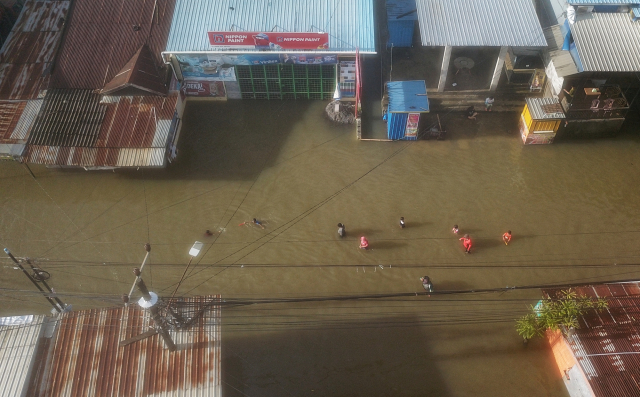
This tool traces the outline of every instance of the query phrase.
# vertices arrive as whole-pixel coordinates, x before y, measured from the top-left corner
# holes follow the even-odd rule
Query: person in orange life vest
[[[511,241],[512,235],[512,233],[509,229],[507,232],[503,234],[502,238],[505,243],[505,245],[509,245],[507,244]]]
[[[472,243],[470,238],[468,234],[466,234],[461,238],[459,240],[463,241],[463,245],[466,253],[470,253],[471,247],[472,247]]]
[[[368,240],[363,236],[361,236],[360,243],[360,244],[359,248],[367,250],[369,245]]]

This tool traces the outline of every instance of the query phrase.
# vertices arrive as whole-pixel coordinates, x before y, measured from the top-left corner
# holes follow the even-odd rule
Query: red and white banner
[[[212,47],[218,49],[232,48],[236,49],[283,50],[310,50],[323,49],[325,50],[329,48],[329,40],[328,33],[303,33],[281,32],[208,32],[209,41]]]

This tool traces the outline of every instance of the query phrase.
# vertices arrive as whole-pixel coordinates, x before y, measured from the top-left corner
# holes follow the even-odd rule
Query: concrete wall
[[[561,331],[554,331],[548,330],[546,334],[547,339],[551,347],[559,372],[571,397],[595,397],[586,377],[576,360],[573,352],[564,337]]]

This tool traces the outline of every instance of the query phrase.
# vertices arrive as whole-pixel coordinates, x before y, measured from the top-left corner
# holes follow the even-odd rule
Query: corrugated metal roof
[[[550,111],[556,109],[562,110],[560,103],[557,98],[525,98],[526,103],[529,110],[533,119],[537,120],[548,119],[564,119],[565,117],[564,113],[561,111],[558,112]]]
[[[607,397],[618,396],[623,397],[640,395],[640,385],[636,382],[637,374],[640,369],[640,326],[637,322],[640,318],[640,285],[636,283],[621,283],[617,284],[605,284],[573,288],[579,295],[606,298],[610,308],[602,312],[589,312],[580,318],[580,328],[576,329],[573,336],[566,339],[587,378],[596,397]],[[561,289],[544,289],[544,295],[556,298]]]
[[[31,0],[26,2],[17,22],[13,27],[10,35],[0,51],[0,99],[9,99],[14,100],[38,98],[39,91],[48,87],[50,77],[49,69],[53,61],[61,39],[63,24],[69,10],[69,1],[41,0],[37,1]]]
[[[43,332],[45,319],[46,316],[25,316],[24,321],[19,321],[17,325],[0,325],[0,396],[8,396],[15,397],[26,396],[28,391],[31,372],[34,364],[39,340]],[[0,323],[5,324],[12,324],[16,322],[5,321],[12,318],[0,318]]]
[[[638,0],[626,0],[628,1],[622,0],[568,0],[567,3],[571,5],[623,5],[638,4]]]
[[[636,21],[640,18],[640,6],[636,6],[638,5],[631,7],[630,11],[633,17],[633,21],[635,22]]]
[[[427,46],[504,46],[543,47],[547,46],[532,0],[416,0],[422,45]]]
[[[559,25],[555,25],[544,29],[544,34],[549,46],[544,50],[548,52],[558,77],[563,77],[579,73],[578,70],[570,52],[562,50],[564,39]]]
[[[107,107],[100,105],[100,95],[88,90],[64,90],[54,89],[47,92],[40,114],[37,118],[28,142],[31,145],[64,146],[73,146],[90,147],[94,145]]]
[[[31,134],[25,157],[28,162],[51,165],[87,167],[160,167],[165,165],[165,155],[170,135],[171,121],[174,115],[177,98],[176,94],[165,97],[157,96],[102,96],[87,90],[50,90],[44,101],[45,105],[38,118]]]
[[[42,100],[32,100],[30,101],[0,101],[0,155],[19,156],[22,154],[27,140],[36,117],[42,104]]]
[[[423,113],[429,111],[429,107],[425,82],[424,80],[416,80],[414,81],[405,81],[387,82],[387,91],[389,100],[388,111],[390,112],[400,112]]]
[[[149,313],[134,305],[124,308],[96,309],[61,314],[57,330],[52,339],[49,361],[42,377],[43,383],[37,395],[41,397],[91,397],[98,396],[121,397],[153,396],[174,397],[221,397],[221,357],[220,308],[214,304],[220,300],[219,296],[189,298],[173,303],[172,308],[186,318],[192,318],[202,309],[203,313],[189,328],[169,331],[179,350],[170,353],[164,346],[162,339],[157,335],[120,347],[119,342],[141,334],[155,327]]]
[[[52,88],[100,89],[115,76],[144,44],[148,45],[158,65],[161,65],[160,53],[164,50],[173,14],[174,0],[75,0],[72,13],[66,27],[65,36],[51,81]]]
[[[209,40],[207,35],[207,31],[257,31],[314,32],[323,31],[329,34],[329,52],[354,52],[358,46],[360,53],[375,53],[375,28],[373,0],[247,0],[177,0],[172,24],[166,49],[167,53],[184,52],[211,51]]]
[[[640,71],[640,28],[640,24],[633,21],[628,13],[578,13],[574,24],[570,25],[572,34],[584,71],[613,72],[633,72]]]

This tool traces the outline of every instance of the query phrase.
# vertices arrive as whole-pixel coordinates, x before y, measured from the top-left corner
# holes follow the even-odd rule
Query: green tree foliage
[[[556,330],[560,329],[564,332],[579,328],[578,318],[590,310],[602,311],[608,307],[607,301],[602,298],[592,298],[584,296],[578,296],[576,292],[570,289],[561,292],[559,298],[553,299],[543,299],[538,306],[530,306],[531,312],[516,321],[516,330],[523,337],[525,341],[537,336],[543,336],[547,329]]]

